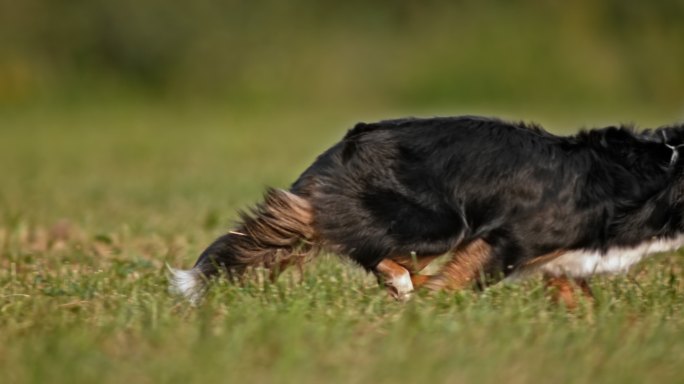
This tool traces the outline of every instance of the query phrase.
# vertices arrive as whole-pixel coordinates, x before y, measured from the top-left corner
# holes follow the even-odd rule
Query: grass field
[[[235,209],[256,201],[265,185],[287,186],[315,156],[339,138],[358,119],[389,117],[375,112],[360,116],[348,111],[263,112],[256,109],[236,113],[216,107],[148,105],[29,107],[1,111],[0,121],[0,383],[140,383],[387,382],[490,383],[565,382],[674,383],[684,379],[684,262],[679,254],[662,255],[636,267],[628,276],[595,278],[596,305],[570,313],[549,303],[537,279],[514,285],[497,285],[479,294],[471,292],[419,295],[406,305],[390,301],[369,275],[329,255],[308,266],[302,276],[288,272],[276,285],[253,282],[241,287],[221,284],[212,290],[203,305],[195,309],[168,295],[164,263],[187,268],[203,248],[230,225]],[[630,110],[626,118],[646,123],[666,123],[655,112]],[[580,123],[579,119],[547,112],[545,119],[566,129]]]

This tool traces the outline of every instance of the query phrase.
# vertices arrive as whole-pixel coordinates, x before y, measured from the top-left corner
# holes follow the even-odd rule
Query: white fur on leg
[[[173,294],[180,295],[184,297],[194,305],[198,304],[202,296],[204,289],[204,281],[202,275],[197,269],[183,270],[175,269],[167,265],[167,267],[170,273],[170,284],[169,291]]]
[[[405,272],[397,276],[393,276],[386,284],[390,287],[393,295],[397,300],[401,301],[405,301],[409,299],[414,289],[409,272],[405,270]]]

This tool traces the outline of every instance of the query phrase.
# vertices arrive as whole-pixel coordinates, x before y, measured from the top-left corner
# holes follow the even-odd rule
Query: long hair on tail
[[[189,270],[180,270],[169,268],[171,275],[171,291],[181,295],[196,304],[204,293],[209,278],[224,273],[233,280],[241,278],[249,268],[262,267],[270,270],[273,279],[287,267],[294,264],[302,264],[318,253],[319,248],[316,244],[312,208],[305,199],[290,192],[279,189],[267,189],[262,202],[250,210],[239,212],[240,219],[235,229],[215,240],[200,256],[193,268]]]

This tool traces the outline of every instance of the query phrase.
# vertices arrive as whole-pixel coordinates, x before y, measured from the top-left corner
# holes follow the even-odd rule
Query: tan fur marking
[[[304,199],[288,191],[276,189],[271,189],[264,195],[264,201],[248,212],[240,212],[242,224],[228,234],[233,237],[230,245],[235,256],[232,265],[227,265],[229,273],[236,273],[235,277],[239,276],[248,267],[264,267],[270,270],[272,279],[277,278],[278,274],[291,265],[301,264],[318,252],[319,248],[313,243],[316,236],[313,226],[313,214],[311,205]]]
[[[444,266],[440,273],[430,278],[423,286],[431,290],[440,290],[444,289],[453,290],[461,289],[473,283],[478,279],[487,263],[491,260],[491,247],[484,240],[478,239],[460,248],[456,249],[453,253],[452,259]]]
[[[414,289],[417,289],[421,287],[430,280],[433,276],[434,275],[429,275],[411,274],[411,279]]]
[[[409,255],[403,255],[401,256],[391,257],[392,260],[406,269],[412,274],[416,274],[424,269],[431,263],[442,255],[427,256],[413,257]]]
[[[594,296],[586,279],[571,278],[565,277],[558,277],[547,275],[544,276],[545,287],[551,291],[551,298],[556,303],[563,303],[565,307],[571,310],[576,309],[580,301],[578,295],[578,293],[584,296],[585,300],[592,302],[594,300]]]

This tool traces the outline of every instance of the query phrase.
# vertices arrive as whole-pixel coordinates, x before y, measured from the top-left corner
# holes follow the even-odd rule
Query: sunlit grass
[[[207,243],[231,225],[235,210],[258,199],[264,185],[287,186],[316,155],[339,138],[354,121],[347,113],[288,114],[275,112],[253,115],[228,111],[156,109],[104,109],[90,108],[3,117],[0,132],[0,172],[4,177],[0,193],[0,382],[100,382],[104,383],[195,382],[300,382],[485,382],[678,382],[684,375],[684,310],[682,301],[684,266],[680,254],[662,255],[639,266],[627,276],[594,279],[593,286],[598,301],[571,313],[548,302],[540,281],[534,279],[515,285],[498,285],[479,293],[470,291],[432,295],[420,294],[406,305],[389,300],[371,276],[332,255],[326,255],[298,273],[290,270],[274,285],[256,279],[238,287],[221,281],[212,288],[201,307],[194,308],[168,294],[164,263],[187,268]],[[380,117],[376,111],[359,119]]]

